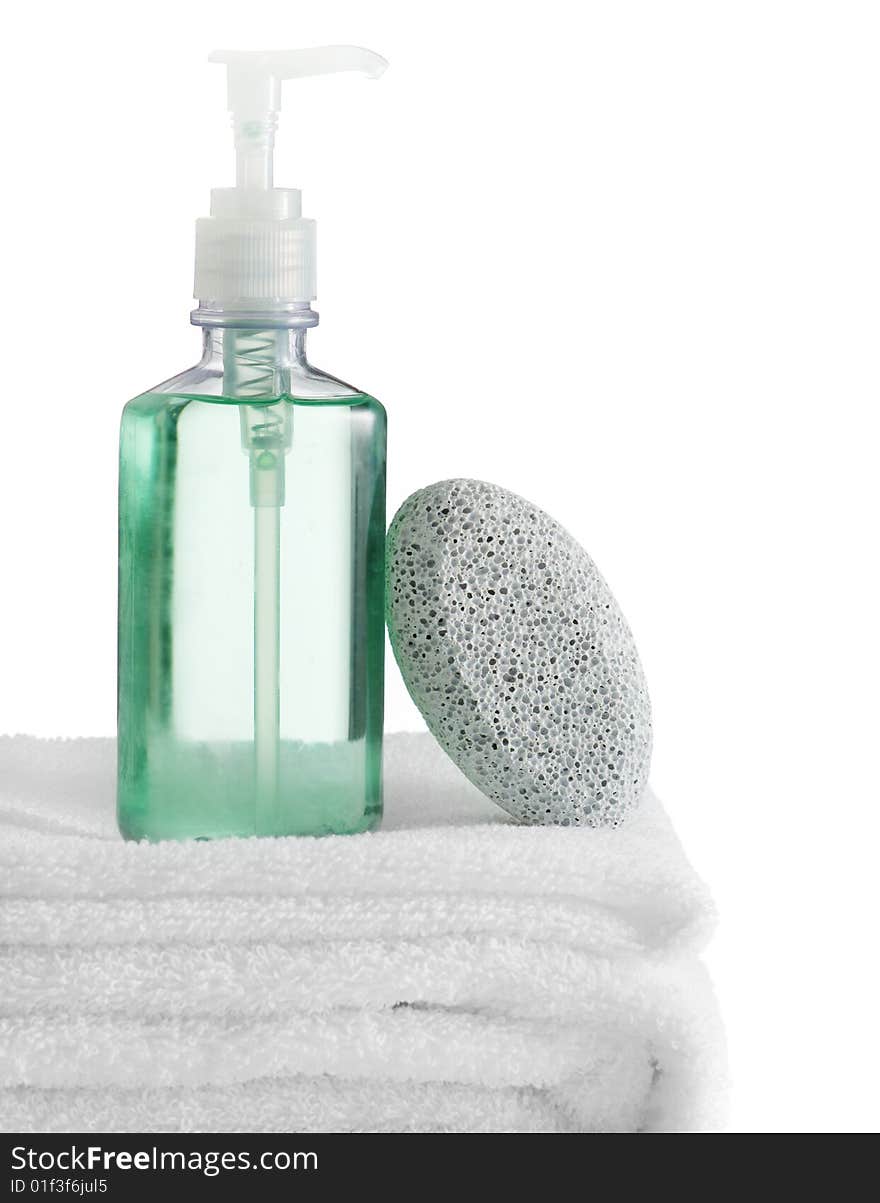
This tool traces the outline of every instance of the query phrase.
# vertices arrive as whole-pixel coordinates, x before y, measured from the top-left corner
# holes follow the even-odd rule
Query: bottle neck
[[[197,308],[190,313],[191,323],[208,329],[267,330],[305,330],[318,325],[319,316],[307,301],[278,302],[266,301],[242,301],[231,305],[219,300],[199,300]]]
[[[270,363],[278,369],[288,368],[309,370],[306,348],[307,329],[247,328],[237,328],[203,327],[203,364],[214,364],[228,370],[233,363]]]
[[[224,390],[229,396],[255,399],[281,395],[292,390],[292,381],[309,375],[311,371],[306,356],[306,329],[246,329],[205,327],[203,337],[203,364],[222,371]]]

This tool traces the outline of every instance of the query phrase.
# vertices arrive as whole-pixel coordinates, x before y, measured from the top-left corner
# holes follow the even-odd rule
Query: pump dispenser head
[[[273,187],[273,152],[283,81],[355,70],[375,79],[388,67],[386,61],[374,52],[352,46],[331,46],[287,51],[213,51],[208,60],[227,65],[228,105],[233,125],[236,163],[236,187],[211,190],[211,215],[196,222],[195,296],[200,304],[191,319],[197,324],[212,325],[260,323],[259,316],[271,312],[278,324],[305,325],[317,322],[309,304],[316,296],[316,222],[301,216],[301,191]]]

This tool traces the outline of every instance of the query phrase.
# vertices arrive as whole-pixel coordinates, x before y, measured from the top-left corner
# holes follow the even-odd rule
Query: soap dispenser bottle
[[[126,404],[121,423],[119,496],[118,823],[124,837],[147,840],[360,832],[380,820],[384,634],[383,610],[386,418],[378,401],[308,364],[305,335],[319,320],[310,303],[315,299],[315,222],[302,217],[300,191],[273,187],[272,158],[282,80],[352,70],[378,77],[387,65],[376,53],[341,46],[282,52],[215,52],[210,59],[226,65],[236,158],[236,187],[212,190],[210,216],[197,221],[194,323],[204,330],[204,354],[197,365]]]

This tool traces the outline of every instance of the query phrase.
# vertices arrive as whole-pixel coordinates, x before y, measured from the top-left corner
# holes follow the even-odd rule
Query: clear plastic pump
[[[387,67],[387,62],[379,55],[363,48],[342,45],[282,51],[240,51],[218,50],[209,54],[209,61],[227,65],[228,105],[233,124],[236,158],[236,188],[243,191],[273,188],[274,136],[281,104],[281,84],[286,80],[352,71],[377,79]]]
[[[274,146],[283,82],[312,76],[354,71],[376,79],[387,67],[386,61],[373,51],[351,46],[331,46],[287,51],[214,51],[209,60],[227,66],[228,103],[234,134],[236,181],[234,188],[216,188],[211,192],[211,216],[197,221],[195,286],[194,293],[200,304],[193,321],[207,326],[218,311],[296,307],[306,305],[316,297],[316,222],[302,217],[300,190],[274,187]]]

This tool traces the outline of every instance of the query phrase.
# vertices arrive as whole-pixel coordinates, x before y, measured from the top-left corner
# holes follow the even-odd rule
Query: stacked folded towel
[[[396,735],[386,740],[386,819],[380,832],[360,836],[154,845],[122,843],[114,830],[112,740],[0,740],[0,1129],[30,1131],[396,1131],[673,1131],[716,1126],[724,1048],[712,992],[697,956],[711,929],[711,904],[654,796],[619,830],[518,827],[469,785],[428,736]]]

